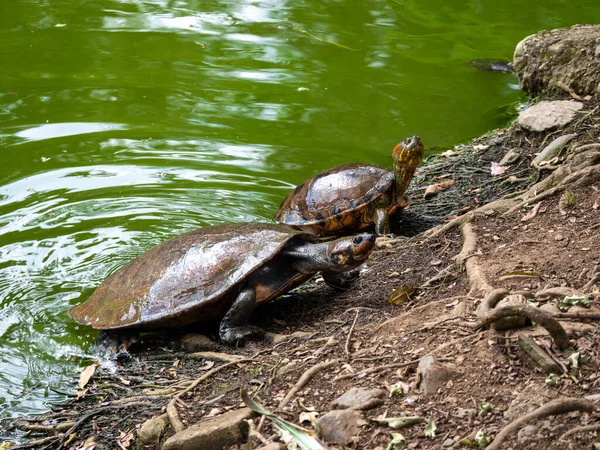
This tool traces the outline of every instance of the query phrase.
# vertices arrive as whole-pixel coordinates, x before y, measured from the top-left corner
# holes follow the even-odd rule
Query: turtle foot
[[[242,345],[248,340],[254,337],[262,336],[263,332],[257,327],[249,326],[232,326],[228,327],[221,327],[219,334],[220,339],[222,343],[233,346],[238,345]]]
[[[113,331],[101,331],[97,338],[96,342],[97,352],[101,355],[105,356],[108,359],[115,359],[119,354],[127,353],[130,346],[139,341],[139,335],[118,333]]]
[[[322,275],[325,282],[331,287],[337,291],[344,291],[350,288],[352,284],[355,280],[359,278],[360,273],[360,269],[353,269],[353,270],[345,272],[336,273],[332,272],[324,272]]]

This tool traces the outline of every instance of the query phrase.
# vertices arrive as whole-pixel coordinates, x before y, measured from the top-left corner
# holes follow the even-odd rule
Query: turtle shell
[[[77,322],[97,329],[152,328],[184,325],[200,321],[219,320],[230,307],[238,291],[237,287],[250,274],[276,255],[291,238],[303,234],[284,226],[260,223],[229,224],[199,229],[171,239],[149,250],[123,266],[105,280],[85,302],[71,309],[68,314]]]
[[[376,202],[380,204],[391,204],[391,195],[394,183],[394,173],[388,169],[373,165],[354,163],[339,166],[320,173],[314,176],[295,188],[282,203],[274,219],[277,222],[315,234],[334,234],[340,230],[359,230],[373,225],[371,217],[367,210],[368,206]]]

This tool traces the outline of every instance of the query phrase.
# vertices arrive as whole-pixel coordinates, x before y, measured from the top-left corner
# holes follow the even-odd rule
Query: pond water
[[[506,124],[521,99],[515,75],[477,71],[465,63],[478,58],[510,59],[517,41],[540,30],[600,20],[600,9],[593,0],[547,0],[523,1],[470,0],[317,1],[255,0],[197,1],[145,0],[13,0],[0,2],[0,275],[0,417],[39,413],[63,396],[51,390],[72,378],[85,359],[96,334],[71,322],[65,311],[86,299],[109,273],[153,245],[193,228],[226,222],[269,221],[291,187],[315,173],[338,164],[361,161],[390,167],[392,146],[409,135],[419,134],[427,147],[446,148]]]

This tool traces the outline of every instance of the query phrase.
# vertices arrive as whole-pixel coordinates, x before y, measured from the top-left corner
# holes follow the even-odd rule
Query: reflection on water
[[[600,20],[600,12],[586,0],[521,2],[414,0],[337,2],[264,0],[230,0],[223,2],[188,0],[109,0],[66,2],[16,0],[0,3],[0,149],[3,163],[0,167],[0,417],[44,411],[47,402],[61,399],[50,388],[70,379],[84,362],[95,333],[70,321],[65,311],[85,299],[108,274],[152,246],[186,230],[226,222],[269,220],[289,190],[312,174],[338,164],[357,160],[391,167],[391,151],[397,141],[418,133],[429,146],[449,146],[506,123],[511,105],[520,99],[514,75],[477,72],[464,63],[477,58],[510,58],[516,41],[540,29]]]

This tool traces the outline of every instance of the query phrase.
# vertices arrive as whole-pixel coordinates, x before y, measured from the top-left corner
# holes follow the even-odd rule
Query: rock
[[[206,336],[201,334],[195,333],[191,333],[184,335],[180,342],[180,347],[182,351],[188,353],[204,351],[208,351],[215,350],[219,348],[219,344]]]
[[[519,149],[510,149],[504,156],[500,162],[498,164],[502,166],[509,165],[515,162],[519,159],[520,159],[521,153]]]
[[[285,450],[285,446],[281,444],[277,443],[271,443],[267,445],[261,447],[257,450]]]
[[[354,410],[345,409],[347,410],[333,410],[317,419],[316,425],[317,427],[317,432],[322,439],[329,443],[341,445],[347,444],[353,436],[357,435],[360,429],[359,422],[363,420],[360,413]]]
[[[450,438],[448,438],[443,441],[442,446],[445,448],[451,447],[454,443],[454,439]]]
[[[563,127],[569,124],[577,117],[576,112],[583,108],[583,104],[579,102],[563,100],[561,101],[542,101],[531,107],[521,112],[516,122],[522,127],[531,131],[541,132]]]
[[[422,357],[417,368],[417,375],[419,378],[419,389],[426,395],[431,395],[436,393],[438,389],[451,379],[453,371],[437,361],[435,357],[429,355]]]
[[[332,409],[350,409],[365,410],[372,409],[383,404],[386,393],[383,389],[367,389],[354,387],[332,402]]]
[[[520,87],[531,96],[554,94],[564,95],[565,92],[574,92],[582,96],[587,95],[593,95],[600,91],[600,72],[598,62],[600,35],[600,25],[577,25],[567,29],[557,29],[549,31],[543,31],[527,37],[517,44],[513,59],[513,64],[518,76]]]
[[[519,442],[524,443],[531,441],[537,433],[539,428],[535,425],[528,425],[519,430],[519,431],[517,435],[517,438]]]
[[[549,313],[552,314],[558,314],[562,312],[558,307],[555,302],[549,302],[539,306],[539,309]]]
[[[243,443],[247,439],[248,429],[248,425],[244,420],[252,418],[255,413],[249,408],[243,408],[203,420],[172,436],[163,445],[162,450],[220,450],[224,447]]]
[[[168,419],[166,414],[162,414],[162,415],[154,417],[146,421],[142,424],[138,433],[140,440],[145,444],[151,444],[157,442],[163,433],[166,428],[168,424]]]
[[[521,316],[506,316],[492,323],[490,327],[498,331],[503,330],[517,328],[524,326],[528,318]],[[520,294],[513,294],[505,297],[499,301],[495,308],[500,308],[504,306],[518,306],[527,304],[526,298]]]

